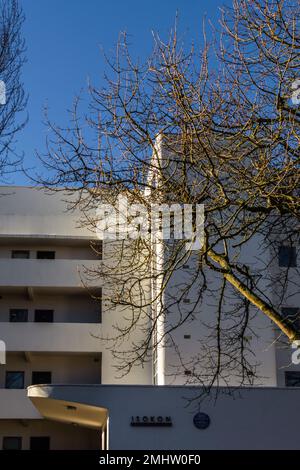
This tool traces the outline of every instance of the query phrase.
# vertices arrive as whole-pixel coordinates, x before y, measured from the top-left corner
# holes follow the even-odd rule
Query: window
[[[286,371],[285,374],[285,385],[288,387],[300,387],[300,371]]]
[[[37,259],[55,259],[55,251],[37,251]]]
[[[295,307],[285,307],[281,309],[281,312],[284,319],[287,323],[292,324],[300,331],[300,309]]]
[[[50,437],[46,436],[42,436],[40,437],[30,437],[30,450],[49,450],[50,448]]]
[[[91,307],[91,314],[94,315],[89,318],[91,318],[90,322],[101,323],[102,321],[102,290],[100,289],[96,291],[94,291],[93,296]]]
[[[279,266],[282,267],[296,267],[297,265],[297,256],[296,249],[295,247],[282,245],[279,249]]]
[[[35,314],[34,321],[37,322],[53,322],[53,310],[45,309],[37,309],[36,311],[35,309]]]
[[[9,314],[9,321],[12,322],[27,322],[28,320],[28,310],[26,309],[10,309]]]
[[[3,442],[2,449],[5,450],[21,450],[22,448],[22,439],[21,437],[11,436],[3,437]]]
[[[102,239],[101,241],[93,242],[91,243],[91,247],[95,254],[98,259],[102,260],[103,252],[103,244]]]
[[[30,254],[29,250],[12,250],[11,255],[12,258],[17,259],[29,259],[30,255]]]
[[[41,384],[47,384],[51,383],[51,372],[47,371],[33,371],[32,374],[32,385]]]
[[[23,389],[24,387],[24,372],[22,371],[6,371],[6,375],[5,388],[10,389]]]

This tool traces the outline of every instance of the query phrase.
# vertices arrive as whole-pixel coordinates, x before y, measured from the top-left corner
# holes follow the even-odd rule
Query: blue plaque
[[[207,414],[202,412],[198,412],[198,413],[194,415],[193,419],[193,423],[197,429],[207,429],[210,424],[210,418]]]

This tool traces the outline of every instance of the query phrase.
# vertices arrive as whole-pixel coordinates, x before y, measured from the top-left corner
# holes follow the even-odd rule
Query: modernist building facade
[[[82,278],[85,267],[97,266],[107,255],[105,243],[97,253],[90,249],[90,242],[100,243],[92,232],[79,224],[80,214],[76,211],[67,211],[66,196],[62,193],[48,194],[43,190],[26,187],[2,187],[0,211],[0,339],[6,346],[6,362],[0,366],[0,445],[4,449],[98,449],[103,448],[140,449],[263,448],[297,448],[299,440],[296,436],[299,390],[285,385],[298,385],[300,366],[292,365],[288,382],[284,366],[291,360],[279,351],[274,341],[276,333],[264,318],[258,320],[262,338],[254,347],[261,366],[260,374],[265,380],[251,389],[244,389],[242,397],[238,399],[239,392],[232,388],[235,400],[224,395],[216,406],[211,402],[197,408],[196,404],[186,407],[187,401],[198,395],[197,387],[186,387],[187,377],[185,373],[171,377],[176,360],[171,348],[159,351],[159,359],[154,365],[150,362],[122,377],[118,376],[113,356],[103,339],[111,332],[117,318],[123,313],[117,309],[106,314],[104,285],[99,277],[87,291]],[[176,339],[186,357],[192,357],[198,346],[200,327],[195,320],[176,332]]]
[[[9,187],[1,188],[0,271],[0,300],[1,304],[0,327],[0,338],[6,346],[6,364],[0,365],[0,441],[3,448],[15,447],[25,449],[47,446],[54,449],[77,448],[75,449],[100,448],[100,428],[65,427],[53,421],[46,421],[28,399],[26,390],[29,385],[40,383],[79,384],[113,384],[118,383],[151,384],[151,367],[134,372],[124,378],[117,379],[111,354],[105,349],[101,337],[107,335],[114,320],[112,315],[108,318],[104,317],[99,299],[102,287],[100,283],[88,292],[81,278],[83,267],[90,267],[100,262],[99,255],[89,248],[92,236],[88,229],[78,228],[79,213],[67,212],[62,195],[46,195],[43,191],[29,188]],[[97,301],[90,296],[94,293]]]

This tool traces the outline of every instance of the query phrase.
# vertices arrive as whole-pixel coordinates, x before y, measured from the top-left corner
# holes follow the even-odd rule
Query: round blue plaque
[[[199,412],[193,416],[193,423],[197,429],[207,429],[210,424],[210,417],[205,413]]]

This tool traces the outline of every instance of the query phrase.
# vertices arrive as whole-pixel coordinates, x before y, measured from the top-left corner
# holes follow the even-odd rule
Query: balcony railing
[[[102,336],[102,324],[76,323],[18,323],[0,322],[0,329],[1,338],[5,343],[7,351],[29,351],[82,352],[100,352],[103,348],[103,343],[99,337]]]
[[[0,389],[0,419],[38,419],[42,417],[37,410],[33,405],[27,396],[27,389]]]
[[[34,259],[10,259],[0,259],[0,287],[22,286],[41,287],[78,287],[82,286],[82,282],[81,277],[84,273],[84,268],[92,268],[98,265],[96,260],[81,260],[59,259],[52,260]]]

